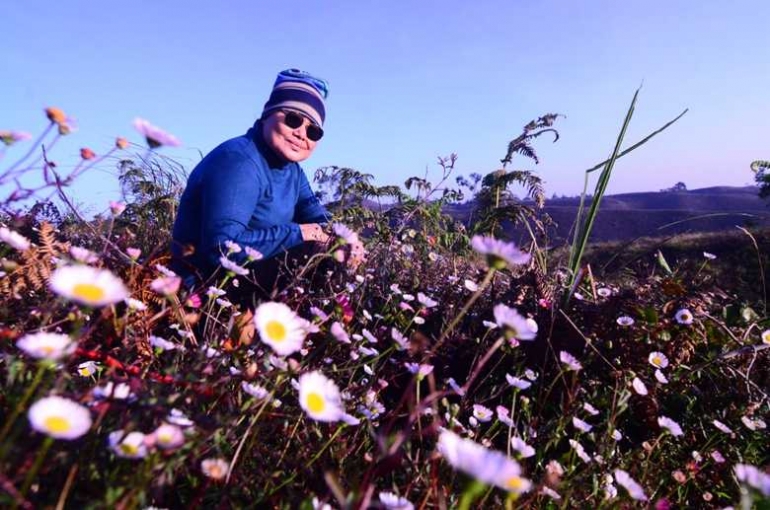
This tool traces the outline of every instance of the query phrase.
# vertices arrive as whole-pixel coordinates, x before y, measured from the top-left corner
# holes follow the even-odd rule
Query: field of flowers
[[[199,289],[185,289],[168,266],[169,231],[182,178],[156,151],[179,141],[140,118],[135,124],[149,146],[140,150],[121,138],[102,156],[84,147],[80,164],[64,176],[49,157],[55,141],[71,132],[71,121],[60,109],[48,108],[49,126],[27,152],[15,153],[29,135],[1,131],[0,184],[4,190],[0,244],[0,506],[15,508],[618,508],[770,508],[770,452],[767,427],[770,411],[770,317],[767,312],[767,243],[759,232],[744,231],[755,247],[729,256],[744,272],[731,271],[723,256],[700,250],[698,257],[671,259],[664,248],[617,272],[599,272],[581,250],[553,250],[541,236],[537,207],[524,210],[500,199],[514,171],[502,170],[492,179],[458,179],[458,190],[445,188],[456,158],[441,158],[442,185],[413,177],[405,184],[414,194],[372,185],[370,177],[345,168],[322,169],[317,176],[336,215],[328,250],[287,275],[290,282],[244,310],[233,304],[232,291],[248,283],[261,254],[232,243],[223,250],[221,272]],[[62,211],[47,200],[53,195],[70,208],[67,186],[94,165],[114,162],[119,166],[125,201],[109,203],[108,214],[85,220],[73,207]],[[496,196],[474,225],[462,225],[442,213],[442,204],[459,199],[462,186],[480,198]],[[531,226],[528,239],[504,240],[502,210]],[[354,272],[346,267],[349,243],[360,236],[368,257]],[[544,117],[526,127],[518,147],[549,131],[556,117]],[[733,272],[740,278],[740,294],[734,279],[727,288],[719,275]],[[388,196],[391,200],[379,210],[362,203]],[[517,174],[514,179],[538,189],[531,175]],[[619,154],[621,135],[608,168]]]

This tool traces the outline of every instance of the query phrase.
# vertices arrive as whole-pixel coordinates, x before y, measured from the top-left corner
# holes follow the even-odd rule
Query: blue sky
[[[496,169],[507,145],[527,121],[550,111],[567,115],[556,123],[562,138],[555,144],[544,138],[536,143],[541,165],[518,158],[513,166],[534,169],[545,179],[548,194],[578,194],[582,186],[585,169],[608,156],[634,90],[644,84],[627,140],[631,144],[689,107],[690,112],[664,134],[618,163],[608,193],[657,190],[682,181],[690,188],[751,183],[750,161],[770,158],[770,34],[767,30],[770,5],[766,0],[594,1],[589,0],[419,1],[256,2],[139,1],[112,2],[33,0],[7,3],[0,18],[0,129],[24,130],[36,135],[46,127],[43,107],[56,105],[75,118],[80,129],[57,146],[52,157],[64,168],[77,162],[80,146],[104,153],[118,135],[140,142],[130,123],[138,115],[178,136],[185,146],[161,151],[189,168],[218,143],[245,131],[261,111],[277,71],[294,66],[326,78],[330,83],[325,138],[304,166],[308,173],[324,165],[349,166],[374,175],[378,184],[400,184],[411,175],[438,177],[437,156],[458,153],[457,173],[488,172]],[[109,163],[85,176],[72,188],[76,199],[96,212],[117,196],[116,170]],[[0,170],[25,150],[19,144],[0,161]]]

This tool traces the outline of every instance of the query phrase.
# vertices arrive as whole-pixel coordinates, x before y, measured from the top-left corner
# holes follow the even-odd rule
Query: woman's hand
[[[309,241],[314,242],[327,243],[330,239],[329,235],[326,234],[323,229],[320,225],[316,223],[310,224],[299,224],[303,241],[307,242]]]

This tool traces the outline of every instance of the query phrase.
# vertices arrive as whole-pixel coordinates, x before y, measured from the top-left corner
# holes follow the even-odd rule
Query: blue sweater
[[[223,243],[228,240],[256,249],[267,259],[303,243],[299,223],[324,223],[330,221],[330,216],[311,190],[308,180],[299,164],[283,160],[263,141],[261,124],[258,120],[246,134],[226,141],[210,152],[192,171],[181,199],[173,231],[172,254],[174,261],[173,268],[190,283],[194,269],[206,278],[220,265],[219,258],[227,251]],[[228,258],[240,263],[245,262],[246,255],[243,251]]]

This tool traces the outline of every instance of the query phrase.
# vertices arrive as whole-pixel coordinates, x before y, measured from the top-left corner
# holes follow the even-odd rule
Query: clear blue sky
[[[161,150],[191,169],[203,154],[227,138],[243,133],[259,114],[278,70],[298,66],[330,81],[326,137],[304,166],[308,173],[323,165],[349,166],[375,175],[377,184],[401,184],[410,175],[438,175],[436,156],[457,152],[459,173],[495,171],[508,143],[528,120],[551,111],[567,115],[556,124],[563,138],[555,145],[543,137],[536,145],[542,164],[517,159],[513,166],[533,168],[545,179],[548,194],[577,194],[582,187],[584,169],[608,156],[634,88],[645,83],[627,141],[635,141],[689,107],[691,112],[656,140],[620,161],[608,193],[655,190],[683,181],[690,188],[751,183],[750,160],[770,158],[770,1],[660,0],[633,1],[599,0],[403,1],[213,2],[171,0],[110,2],[31,0],[5,3],[0,21],[0,128],[41,133],[47,122],[41,109],[55,104],[77,120],[79,129],[55,150],[53,157],[62,166],[75,164],[80,146],[104,153],[118,135],[140,142],[130,123],[138,115],[180,137],[185,147]],[[116,171],[108,164],[78,182],[74,196],[97,211],[117,196]],[[21,144],[6,154],[0,169],[24,150]]]

